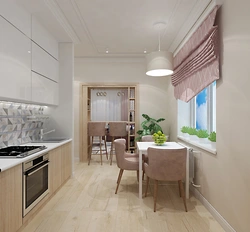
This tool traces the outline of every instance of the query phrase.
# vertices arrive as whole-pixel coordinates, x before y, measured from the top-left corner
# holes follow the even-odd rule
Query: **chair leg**
[[[157,199],[158,187],[158,180],[155,180],[154,187],[154,212],[156,212],[156,203]]]
[[[181,183],[182,182],[178,181],[179,193],[180,198],[181,196]]]
[[[88,166],[90,163],[92,152],[93,138],[93,136],[91,136],[90,140],[90,144],[88,158]]]
[[[104,136],[104,143],[105,145],[106,157],[108,161],[108,157],[107,146],[106,141],[107,143],[106,138],[106,136]]]
[[[112,165],[113,151],[113,149],[114,137],[112,137],[111,147],[110,154],[110,165]]]
[[[99,136],[99,142],[100,152],[101,164],[102,166],[102,139],[101,138],[103,137]]]
[[[146,187],[145,194],[145,198],[147,195],[147,194],[149,183],[149,177],[147,175]]]
[[[119,181],[119,179],[122,177],[120,177],[122,173],[120,168],[119,174],[117,180],[117,185]]]
[[[122,169],[120,169],[119,178],[118,176],[118,181],[115,193],[116,195],[119,187],[119,186],[122,176],[124,170]]]
[[[184,188],[181,180],[178,181],[181,191],[181,193],[183,200],[186,213],[187,211],[188,213],[186,202],[186,198]]]

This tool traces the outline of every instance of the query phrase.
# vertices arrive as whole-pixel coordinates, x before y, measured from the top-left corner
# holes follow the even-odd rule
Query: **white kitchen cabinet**
[[[30,38],[31,38],[31,14],[24,9],[18,2],[19,1],[11,0],[0,0],[0,15],[3,17],[17,28],[23,33]]]
[[[41,47],[45,50],[56,59],[58,60],[58,43],[56,39],[44,28],[34,16],[32,16],[32,40]]]
[[[31,53],[31,40],[12,25],[7,21],[4,18],[0,17],[0,29],[1,33],[0,38],[0,60],[1,64],[0,73],[0,97],[4,99],[12,100],[16,100],[31,101]]]
[[[58,82],[58,71],[58,61],[50,55],[40,47],[36,44],[33,41],[32,43],[32,71],[33,71],[46,77],[57,82]]]
[[[58,92],[58,83],[55,82],[49,79],[34,72],[32,72],[32,102],[37,103],[47,104],[52,105],[58,105],[58,97],[59,99]]]

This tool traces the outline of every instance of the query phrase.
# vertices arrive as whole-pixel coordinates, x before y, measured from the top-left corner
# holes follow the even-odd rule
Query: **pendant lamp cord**
[[[159,32],[158,38],[159,44],[159,52],[160,50],[160,30]]]

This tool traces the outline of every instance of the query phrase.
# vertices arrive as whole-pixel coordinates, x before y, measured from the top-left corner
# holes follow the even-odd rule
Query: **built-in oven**
[[[23,163],[23,217],[49,193],[49,176],[48,178],[49,170],[49,157],[48,153],[47,153],[28,161]]]

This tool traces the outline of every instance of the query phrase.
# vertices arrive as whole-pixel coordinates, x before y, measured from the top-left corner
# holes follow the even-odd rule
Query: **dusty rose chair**
[[[112,139],[111,143],[110,156],[110,165],[112,165],[113,154],[114,150],[114,141],[115,137],[117,137],[121,138],[127,136],[127,122],[123,121],[115,122],[109,122],[109,135],[110,135]]]
[[[120,170],[117,181],[117,185],[115,193],[116,195],[119,187],[119,186],[123,173],[124,170],[137,171],[137,177],[138,179],[139,163],[139,159],[138,155],[134,154],[128,153],[125,151],[126,147],[126,140],[124,139],[116,139],[114,142],[116,158],[118,168],[120,168]]]
[[[168,149],[152,148],[148,148],[148,163],[144,163],[144,167],[147,178],[147,183],[146,187],[145,196],[146,198],[149,182],[149,178],[154,179],[155,183],[154,184],[154,213],[156,210],[156,205],[158,186],[158,181],[178,181],[180,195],[183,199],[185,210],[187,213],[186,199],[184,190],[182,180],[184,180],[186,175],[186,162],[187,150],[186,148],[178,149]]]
[[[93,151],[96,151],[96,153],[100,152],[101,164],[102,166],[102,151],[105,151],[107,159],[108,159],[108,155],[106,143],[106,130],[105,125],[106,127],[106,122],[88,122],[88,135],[90,138],[90,143],[88,149],[88,165],[90,164],[91,156]],[[94,141],[94,137],[99,137],[99,146],[98,150],[93,150]],[[103,150],[102,145],[102,139],[104,136],[104,144],[105,148]]]

